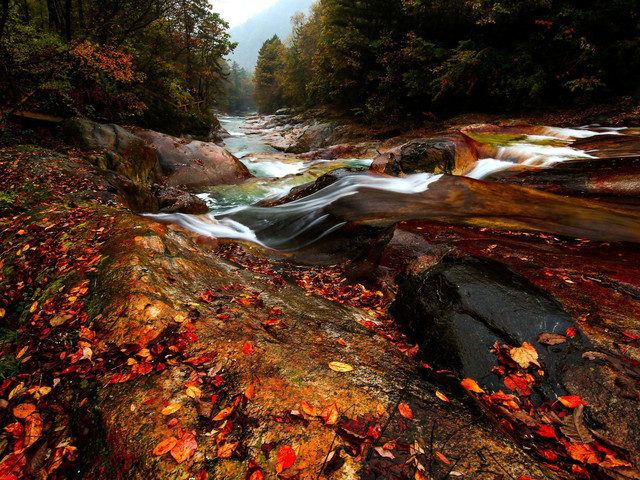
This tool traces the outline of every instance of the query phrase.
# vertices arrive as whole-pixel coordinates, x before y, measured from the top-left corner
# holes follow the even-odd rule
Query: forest
[[[234,47],[226,31],[228,25],[205,0],[4,0],[0,14],[0,92],[4,115],[19,110],[40,112],[58,117],[81,116],[102,121],[139,124],[178,133],[182,131],[205,135],[214,121],[209,109],[223,91],[224,81],[229,69],[223,59]]]
[[[549,0],[406,0],[389,2],[384,0],[324,0],[315,4],[308,16],[298,16],[293,19],[293,29],[289,39],[272,38],[263,44],[255,73],[256,97],[261,110],[267,112],[282,106],[299,107],[329,105],[369,121],[396,118],[423,120],[433,115],[473,110],[494,112],[561,107],[575,108],[590,102],[637,94],[640,59],[637,54],[640,42],[638,1],[632,0],[601,1]]]

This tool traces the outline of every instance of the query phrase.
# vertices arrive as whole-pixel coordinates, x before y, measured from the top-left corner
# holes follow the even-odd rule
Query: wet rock
[[[155,151],[147,145],[145,141],[121,127],[113,124],[101,124],[80,118],[73,118],[64,122],[62,129],[64,139],[82,149],[104,151],[100,154],[87,157],[98,167],[115,171],[133,180],[147,184],[152,183],[157,180],[159,172],[158,159]]]
[[[224,184],[232,184],[239,183],[252,177],[247,168],[232,155],[220,146],[210,143],[180,138],[148,130],[132,127],[131,131],[148,143],[157,153],[160,166],[169,186],[183,186],[191,188]]]
[[[513,184],[564,195],[591,197],[604,199],[610,201],[628,203],[637,203],[640,196],[640,157],[604,158],[569,161],[544,169],[522,168],[497,172],[484,179],[488,181]]]
[[[396,319],[407,327],[420,346],[419,355],[422,360],[451,369],[463,377],[479,379],[498,388],[497,378],[488,378],[492,368],[496,365],[496,357],[489,352],[496,341],[518,347],[524,343],[537,344],[536,339],[541,332],[563,334],[570,328],[576,326],[572,319],[550,295],[534,286],[526,279],[499,263],[467,257],[453,260],[445,257],[440,264],[416,274],[408,275],[399,285],[398,295],[390,310]],[[587,340],[574,337],[571,342],[540,351],[540,361],[547,374],[547,396],[562,395],[564,391],[558,380],[561,368],[567,364],[570,350],[580,346],[580,355],[573,359],[574,363],[580,360],[581,353],[589,349]]]
[[[363,142],[361,143],[349,143],[334,145],[300,155],[301,158],[317,159],[328,160],[350,158],[376,158],[380,155],[378,149],[381,144],[377,142]]]
[[[420,173],[447,173],[462,174],[471,169],[478,158],[478,153],[473,141],[464,135],[457,134],[443,137],[416,139],[393,149],[378,157],[371,166],[371,170],[378,172],[396,176],[401,174]]]
[[[164,213],[173,213],[202,214],[207,213],[209,209],[204,201],[198,197],[188,192],[172,187],[165,187],[160,189],[155,193],[158,200],[160,211]]]

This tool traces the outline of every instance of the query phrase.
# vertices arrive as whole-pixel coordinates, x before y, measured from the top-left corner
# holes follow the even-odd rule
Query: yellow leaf
[[[27,351],[29,347],[27,346],[26,346],[22,348],[16,356],[16,359],[20,359]]]
[[[176,314],[178,315],[174,316],[174,321],[177,323],[183,323],[185,321],[185,317],[181,314]]]
[[[468,390],[475,393],[487,393],[481,388],[480,388],[475,380],[468,378],[461,382],[462,386]]]
[[[194,399],[198,399],[201,397],[202,393],[200,389],[194,386],[190,386],[186,388],[186,395]]]
[[[21,382],[9,393],[8,400],[11,400],[18,392],[24,388],[24,384],[25,383]]]
[[[528,368],[531,363],[539,367],[541,366],[538,362],[538,354],[534,347],[530,344],[528,342],[524,342],[521,347],[517,348],[512,348],[509,353],[512,359],[517,363],[523,368]]]
[[[445,402],[449,402],[449,400],[445,395],[438,391],[436,391],[436,397]]]
[[[183,405],[178,403],[176,404],[172,404],[164,408],[161,413],[164,415],[170,415],[174,413],[179,410],[182,406]]]
[[[7,311],[3,308],[0,308],[0,318],[3,318],[5,316],[6,312]]]
[[[329,368],[335,371],[340,372],[349,372],[353,370],[352,366],[348,364],[340,362],[333,362],[329,363]]]
[[[316,411],[315,407],[311,406],[308,402],[304,401],[301,404],[301,408],[304,413],[310,416],[314,416],[316,415]]]
[[[37,309],[38,305],[38,301],[34,301],[34,303],[32,305],[30,309],[30,313],[36,312],[34,311]]]

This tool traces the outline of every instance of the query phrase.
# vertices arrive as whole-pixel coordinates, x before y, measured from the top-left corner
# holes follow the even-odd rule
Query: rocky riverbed
[[[1,151],[0,316],[3,326],[0,397],[3,438],[0,475],[39,478],[426,478],[638,478],[640,325],[639,223],[636,171],[639,134],[633,129],[466,126],[425,137],[366,143],[308,144],[305,155],[229,153],[213,145],[112,126],[79,123],[85,133],[67,133],[76,146],[59,152],[25,145]],[[193,212],[204,200],[212,213]],[[245,133],[263,135],[256,126],[256,118]],[[163,208],[165,216],[139,216]]]

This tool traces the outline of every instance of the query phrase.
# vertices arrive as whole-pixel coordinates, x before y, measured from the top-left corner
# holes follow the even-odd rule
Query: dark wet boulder
[[[145,141],[121,127],[113,124],[102,124],[80,118],[73,118],[64,122],[62,129],[63,138],[68,142],[84,150],[100,150],[99,154],[86,156],[92,163],[100,168],[111,170],[119,173],[132,180],[148,184],[156,181],[159,173],[158,159],[155,151],[147,145]]]
[[[478,153],[475,146],[475,142],[462,134],[457,134],[440,137],[415,139],[393,149],[378,157],[371,166],[371,170],[378,172],[396,176],[401,174],[420,173],[448,173],[461,174],[472,168],[478,157]]]
[[[169,186],[202,187],[223,184],[233,184],[240,183],[252,176],[244,165],[224,148],[212,143],[180,138],[149,130],[132,127],[131,131],[148,143],[157,153],[160,166]]]
[[[205,202],[197,196],[174,187],[165,187],[158,190],[156,194],[161,212],[168,213],[204,214],[208,212],[208,208]]]
[[[401,324],[405,325],[419,345],[419,358],[424,361],[451,369],[463,377],[482,379],[497,386],[496,380],[489,377],[492,368],[497,365],[496,358],[490,351],[495,342],[519,347],[525,342],[539,346],[536,339],[540,333],[564,334],[568,329],[577,326],[559,303],[548,294],[532,285],[527,279],[499,263],[470,257],[451,259],[446,257],[440,264],[416,274],[407,276],[399,285],[398,295],[391,309],[392,314]],[[557,393],[563,392],[557,380],[561,370],[570,358],[572,350],[579,344],[581,353],[589,342],[580,335],[568,342],[546,349],[538,348],[541,363],[547,374],[548,385]],[[578,362],[579,356],[570,361]]]

